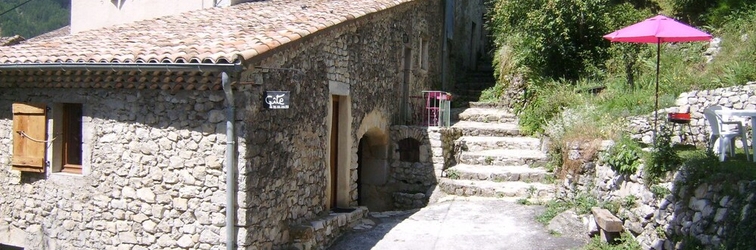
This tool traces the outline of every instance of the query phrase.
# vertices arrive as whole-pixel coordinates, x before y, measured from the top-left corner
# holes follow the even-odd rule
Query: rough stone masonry
[[[225,97],[219,90],[122,89],[109,85],[88,82],[76,88],[5,86],[0,93],[0,241],[32,249],[225,249],[225,183],[224,160],[226,136]],[[292,245],[289,229],[290,225],[301,224],[326,216],[327,154],[329,131],[330,86],[334,83],[348,86],[348,92],[343,99],[348,107],[345,138],[347,147],[346,178],[339,181],[341,201],[350,206],[358,206],[358,144],[362,136],[389,135],[389,125],[399,123],[399,97],[406,72],[409,77],[407,89],[414,94],[439,83],[439,65],[432,62],[426,70],[419,67],[420,38],[428,43],[428,51],[440,51],[441,22],[442,8],[436,1],[414,1],[324,30],[307,39],[281,47],[252,62],[258,82],[236,87],[238,163],[237,244],[243,248],[280,248]],[[44,174],[21,173],[10,170],[12,146],[12,114],[10,108],[13,102],[81,103],[83,107],[83,175],[73,175],[48,171]],[[270,90],[290,90],[292,101],[290,110],[266,110],[261,105],[262,92]],[[18,74],[5,80],[35,79],[44,75]],[[217,82],[217,76],[205,74],[203,82]],[[409,57],[410,70],[405,72],[402,62]],[[438,53],[430,53],[430,61],[439,62]],[[324,239],[314,248],[328,244]]]

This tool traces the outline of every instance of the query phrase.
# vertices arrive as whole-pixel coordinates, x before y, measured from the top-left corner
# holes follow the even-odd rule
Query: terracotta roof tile
[[[58,36],[30,40],[12,47],[0,47],[0,64],[87,62],[129,63],[138,62],[167,62],[171,63],[192,62],[231,62],[237,59],[245,60],[333,25],[371,13],[387,9],[413,0],[273,0],[244,3],[229,7],[204,9],[171,16],[77,33],[72,35]]]
[[[71,33],[70,28],[70,26],[65,26],[63,27],[55,30],[36,36],[29,39],[25,40],[25,42],[30,42],[57,37],[69,35]]]

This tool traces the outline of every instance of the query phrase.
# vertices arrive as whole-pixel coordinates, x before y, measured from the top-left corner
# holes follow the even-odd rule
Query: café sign
[[[267,109],[288,109],[290,101],[290,91],[265,91],[265,96],[264,101]]]

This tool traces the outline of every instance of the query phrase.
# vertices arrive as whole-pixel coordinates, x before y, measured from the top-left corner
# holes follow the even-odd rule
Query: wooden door
[[[334,95],[332,98],[332,114],[331,129],[330,166],[330,188],[331,190],[329,204],[331,209],[336,208],[337,193],[338,169],[338,153],[339,113],[339,103],[338,98],[340,97]]]

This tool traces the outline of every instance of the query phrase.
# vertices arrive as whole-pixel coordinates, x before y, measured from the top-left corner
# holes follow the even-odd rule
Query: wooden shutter
[[[46,105],[38,103],[14,103],[12,107],[13,115],[13,149],[12,168],[19,171],[41,173],[45,172],[46,126]]]

